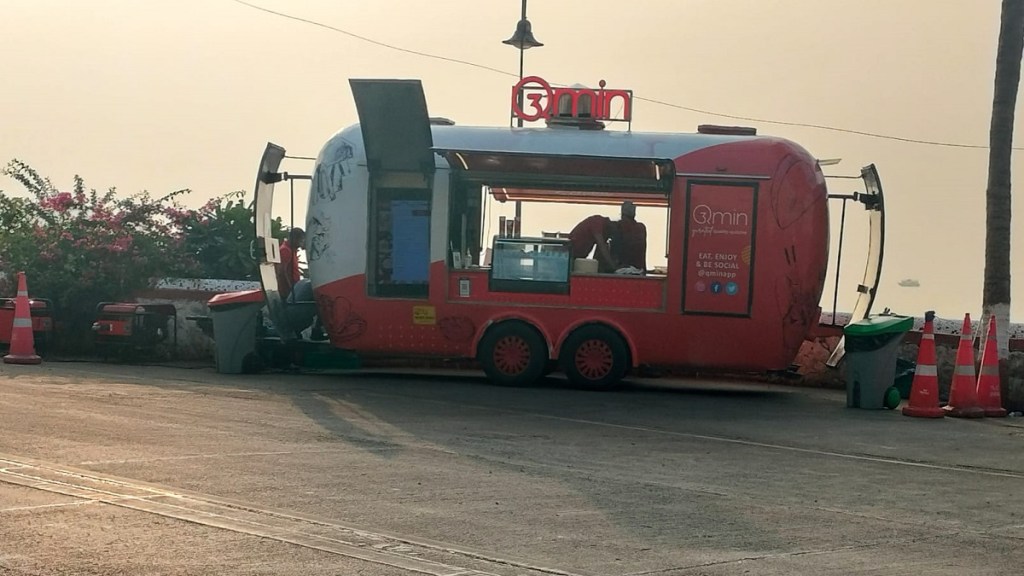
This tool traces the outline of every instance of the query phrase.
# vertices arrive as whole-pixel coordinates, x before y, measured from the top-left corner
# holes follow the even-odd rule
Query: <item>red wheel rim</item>
[[[575,355],[575,367],[580,374],[589,380],[599,380],[609,375],[613,369],[614,361],[614,354],[610,346],[602,339],[592,339],[584,342],[577,348]]]
[[[510,375],[517,375],[526,371],[530,363],[531,353],[529,346],[525,339],[519,336],[511,335],[503,337],[496,342],[493,354],[494,363],[500,372]]]

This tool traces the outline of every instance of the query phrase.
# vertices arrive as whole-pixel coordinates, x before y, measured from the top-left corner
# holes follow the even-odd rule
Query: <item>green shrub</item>
[[[1,171],[23,185],[29,197],[11,197],[0,191],[0,278],[0,295],[13,295],[16,289],[16,272],[26,271],[30,295],[52,299],[60,319],[68,330],[80,333],[91,325],[98,302],[126,300],[159,277],[188,277],[230,279],[256,279],[257,268],[249,253],[252,234],[252,208],[243,204],[243,192],[234,192],[211,200],[199,210],[184,209],[177,201],[190,190],[179,190],[153,199],[147,192],[119,198],[113,188],[102,194],[87,189],[77,174],[71,191],[61,191],[23,162],[13,160]],[[274,224],[275,237],[282,237],[280,218]]]

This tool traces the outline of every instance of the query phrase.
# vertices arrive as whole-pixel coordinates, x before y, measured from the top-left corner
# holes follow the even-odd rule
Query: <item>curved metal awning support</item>
[[[276,267],[280,262],[279,244],[272,234],[272,214],[275,184],[284,179],[284,175],[278,171],[285,154],[285,149],[275,144],[268,142],[260,162],[254,190],[254,204],[255,254],[259,267],[260,278],[269,316],[282,340],[286,341],[295,340],[295,333],[289,327],[277,280]]]
[[[884,198],[879,176],[875,165],[871,164],[861,169],[861,175],[865,189],[863,193],[856,193],[848,197],[842,195],[832,196],[861,202],[869,212],[869,240],[868,255],[861,283],[857,287],[858,295],[849,322],[856,322],[867,317],[872,308],[880,281],[882,272],[885,238],[885,213]],[[840,363],[845,355],[845,338],[841,338],[825,365],[835,368]]]

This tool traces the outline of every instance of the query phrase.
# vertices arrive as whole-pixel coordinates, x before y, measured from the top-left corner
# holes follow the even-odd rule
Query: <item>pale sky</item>
[[[518,71],[518,50],[500,43],[514,32],[520,0],[250,0],[253,4],[346,30],[384,43],[497,68],[506,74],[395,51],[326,29],[261,12],[231,0],[0,0],[0,163],[20,158],[63,187],[78,173],[93,188],[159,194],[186,187],[194,190],[185,203],[197,207],[213,196],[240,189],[251,191],[260,154],[267,140],[285,146],[292,155],[314,156],[334,132],[357,121],[348,78],[422,78],[431,115],[448,117],[463,125],[507,126],[509,99]],[[609,87],[633,89],[636,96],[719,113],[829,126],[908,138],[975,145],[987,145],[1000,1],[986,0],[530,0],[528,14],[542,47],[526,51],[526,72],[561,84],[608,82]],[[633,131],[692,132],[701,123],[741,124],[800,143],[818,158],[843,158],[825,173],[855,175],[868,163],[877,164],[885,190],[888,222],[885,268],[875,308],[919,315],[929,308],[950,319],[981,313],[987,150],[915,144],[824,130],[736,120],[637,101],[634,108]],[[839,309],[848,308],[862,272],[866,222],[859,208],[849,207]],[[527,205],[523,230],[566,229],[596,208],[568,209],[544,220]],[[1023,235],[1016,225],[1013,320],[1024,321]],[[1019,151],[1014,159],[1015,212],[1023,215],[1024,166]],[[641,209],[637,217],[648,222],[654,246],[664,217]],[[831,192],[855,191],[857,182],[832,180]],[[312,163],[291,160],[283,169],[308,174]],[[823,308],[830,311],[835,251]],[[2,191],[20,193],[17,183],[0,178]],[[903,278],[919,279],[920,288],[899,287]],[[838,239],[838,204],[834,205],[833,240]]]

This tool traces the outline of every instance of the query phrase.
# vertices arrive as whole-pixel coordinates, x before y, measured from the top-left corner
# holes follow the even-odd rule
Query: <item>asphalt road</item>
[[[514,575],[1020,574],[1024,566],[1024,419],[919,421],[895,413],[846,409],[843,393],[760,384],[644,381],[613,393],[594,393],[551,386],[506,390],[472,376],[383,374],[226,376],[204,369],[49,363],[30,367],[0,365],[0,574],[35,574]]]

